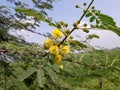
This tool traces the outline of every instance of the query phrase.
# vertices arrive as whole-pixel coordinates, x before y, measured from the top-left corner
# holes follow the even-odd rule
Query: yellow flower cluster
[[[70,51],[69,47],[67,46],[63,46],[61,49],[61,54],[64,55],[68,54]]]
[[[54,41],[52,39],[48,38],[44,41],[44,47],[47,51],[51,46],[55,45]]]
[[[55,29],[54,31],[53,29],[52,36],[56,39],[57,39],[61,37],[62,37],[62,33],[59,29]]]
[[[47,38],[44,42],[44,47],[47,51],[48,49],[50,54],[55,56],[55,60],[53,62],[57,64],[58,63],[62,61],[62,56],[68,54],[69,54],[70,50],[71,49],[67,46],[62,46],[62,44],[59,48],[57,43],[58,42],[56,42],[49,38]],[[53,30],[52,35],[55,39],[59,39],[58,38],[62,37],[62,33],[59,29],[55,29],[56,30]]]
[[[56,55],[59,54],[59,50],[58,46],[51,46],[49,49],[50,54]]]
[[[56,46],[51,46],[49,49],[50,54],[55,55],[55,58],[54,63],[58,63],[62,61],[62,56],[60,55],[65,55],[69,53],[70,51],[69,47],[67,46],[60,47]]]
[[[50,47],[49,50],[50,54],[56,55],[60,53],[60,54],[64,55],[69,54],[70,50],[71,49],[67,46],[62,46],[58,47],[57,45],[54,45]]]
[[[62,61],[62,57],[59,53],[58,55],[56,55],[54,62],[55,63],[57,64],[61,62]]]

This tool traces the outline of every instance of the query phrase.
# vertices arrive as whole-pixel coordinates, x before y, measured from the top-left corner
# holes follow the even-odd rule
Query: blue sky
[[[71,24],[75,21],[79,19],[82,13],[82,10],[78,9],[77,10],[74,6],[77,4],[81,5],[79,6],[84,6],[81,4],[85,1],[87,1],[88,4],[91,0],[62,0],[56,3],[54,3],[54,7],[53,11],[48,12],[51,17],[53,17],[53,20],[60,21],[58,20],[63,20],[69,23],[70,24]],[[117,23],[117,25],[120,25],[120,13],[119,13],[118,9],[120,5],[120,1],[118,0],[114,1],[114,0],[109,1],[111,0],[95,0],[93,4],[96,8],[100,10],[105,14],[109,15],[113,17]]]
[[[83,4],[81,3],[86,2],[88,3],[92,0],[61,0],[59,1],[54,3],[53,6],[54,6],[53,10],[49,11],[48,12],[49,16],[53,18],[53,20],[57,21],[61,21],[62,20],[69,23],[69,27],[72,28],[72,23],[77,20],[79,19],[82,14],[82,10],[78,9],[75,8],[75,5],[78,4],[81,6],[83,6]],[[95,0],[93,4],[95,7],[105,14],[112,16],[117,23],[118,26],[120,26],[120,12],[118,11],[120,4],[120,0]],[[92,31],[89,33],[94,33],[100,35],[100,39],[98,40],[99,39],[94,39],[90,44],[94,46],[99,46],[103,47],[108,48],[120,47],[120,37],[119,37],[115,34],[111,32],[107,31]],[[29,36],[25,37],[26,39],[27,40],[32,42],[43,43],[43,42],[45,38],[40,36],[36,35],[30,33]],[[37,28],[37,31],[43,33],[47,32],[51,32],[54,28],[44,23],[43,24],[42,22],[41,27]],[[73,35],[77,35],[75,34],[81,35],[82,38],[85,37],[86,34],[85,33],[80,31],[81,32],[76,31],[78,32],[74,32]],[[29,0],[22,0],[20,1],[24,1],[28,3],[29,3]],[[83,22],[86,22],[86,19],[83,19]],[[3,4],[7,4],[4,2],[0,3]]]
[[[49,14],[53,19],[53,20],[58,21],[62,20],[69,23],[70,28],[72,28],[72,23],[80,18],[81,14],[82,14],[82,10],[78,9],[75,8],[75,5],[78,4],[81,6],[83,6],[82,4],[84,1],[88,3],[92,0],[85,0],[87,1],[83,0],[62,0],[56,3],[54,3],[54,7],[53,10],[48,12]],[[119,37],[115,34],[113,32],[107,31],[93,31],[89,32],[92,34],[94,33],[99,35],[100,37],[100,39],[93,39],[90,44],[94,46],[99,46],[112,49],[110,48],[120,47],[120,37]],[[120,25],[120,11],[119,13],[118,9],[120,5],[120,0],[115,0],[117,1],[111,0],[112,1],[108,0],[95,0],[95,2],[93,4],[95,7],[105,14],[112,16],[116,22],[119,27]],[[38,29],[41,32],[49,32],[53,30],[54,29],[44,24]],[[80,35],[83,39],[86,35],[85,33],[80,31],[77,31],[72,34],[74,35]],[[83,23],[85,20],[86,19],[83,19]],[[40,42],[42,41],[37,41]],[[38,38],[37,36],[36,38]],[[77,39],[79,39],[78,37]]]

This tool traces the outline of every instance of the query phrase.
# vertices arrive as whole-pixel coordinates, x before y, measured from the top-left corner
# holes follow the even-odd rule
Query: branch
[[[95,0],[92,0],[85,11],[84,12],[78,21],[78,25],[84,17],[87,12],[94,1]],[[75,29],[78,29],[74,27],[68,35],[66,36],[65,37],[59,44],[58,46],[60,46],[67,38]]]
[[[78,25],[84,17],[87,12],[94,1],[95,0],[92,0],[85,11],[84,12],[78,21]],[[79,29],[75,27],[74,27],[67,36],[66,35],[60,43],[59,42],[58,48],[61,44],[65,43],[64,42],[72,32],[76,29]],[[44,57],[49,54],[47,53],[42,56]]]
[[[8,50],[0,50],[0,52],[8,52]]]

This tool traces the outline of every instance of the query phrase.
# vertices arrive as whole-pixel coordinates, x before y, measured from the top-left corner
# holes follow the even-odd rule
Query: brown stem
[[[94,1],[95,0],[92,0],[85,11],[84,12],[80,18],[77,23],[79,24],[84,17],[87,12]],[[60,42],[58,46],[60,46],[67,38],[74,30],[78,28],[76,28],[74,27],[69,34],[69,35],[65,36],[65,38]]]
[[[8,50],[0,50],[0,52],[8,52]]]

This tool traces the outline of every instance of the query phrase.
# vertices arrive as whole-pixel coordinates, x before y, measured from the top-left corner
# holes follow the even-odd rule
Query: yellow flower
[[[59,29],[55,29],[54,31],[53,29],[52,36],[57,39],[61,37],[62,37],[62,33]]]
[[[59,63],[62,61],[62,56],[59,54],[57,54],[55,58],[54,63],[58,64]]]
[[[59,54],[59,50],[58,46],[54,46],[56,45],[52,46],[49,48],[50,55],[51,54],[55,55]]]
[[[61,47],[61,54],[64,55],[68,54],[70,51],[69,47],[68,46],[65,46]]]
[[[44,42],[44,48],[47,50],[52,46],[55,44],[53,40],[49,38],[47,38]]]
[[[61,65],[59,67],[62,71],[64,67],[65,66]]]

